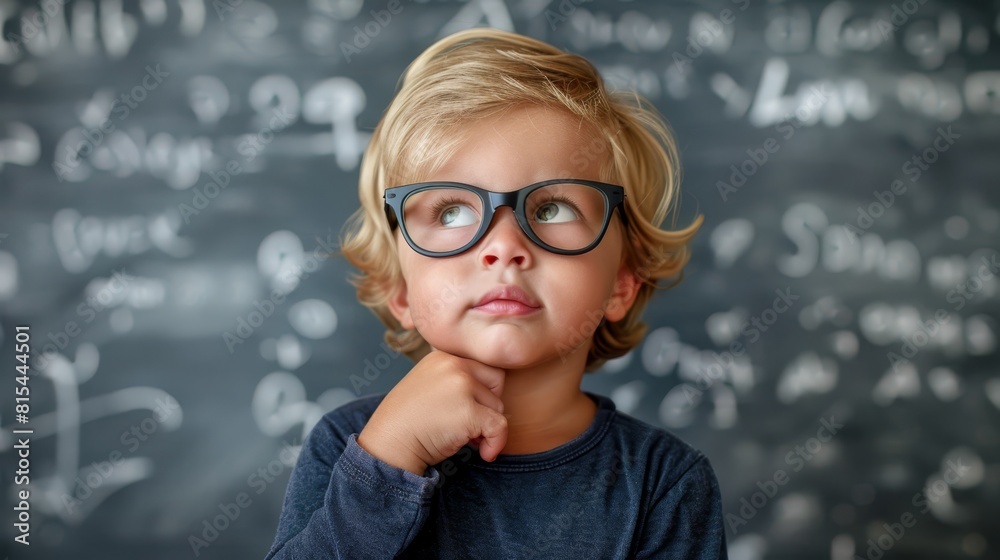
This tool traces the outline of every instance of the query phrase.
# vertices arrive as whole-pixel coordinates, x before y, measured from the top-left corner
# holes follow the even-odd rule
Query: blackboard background
[[[685,171],[681,223],[702,212],[706,218],[684,283],[654,299],[646,314],[651,331],[641,347],[585,379],[583,388],[614,397],[621,410],[678,434],[708,454],[721,482],[725,511],[746,521],[727,530],[732,558],[846,558],[867,553],[868,542],[909,512],[916,520],[885,558],[996,558],[1000,545],[995,529],[1000,507],[1000,378],[997,359],[998,285],[990,277],[959,307],[953,291],[999,251],[1000,6],[989,2],[510,2],[403,2],[385,25],[372,23],[388,2],[191,2],[67,2],[63,12],[37,13],[37,3],[4,3],[0,67],[0,320],[3,519],[14,516],[14,326],[30,324],[33,346],[63,345],[31,379],[31,547],[14,544],[12,523],[4,522],[1,550],[12,558],[182,558],[195,556],[188,541],[242,491],[253,500],[199,557],[264,557],[272,539],[291,466],[282,462],[322,413],[361,394],[388,391],[412,364],[400,357],[358,393],[349,379],[381,354],[381,324],[356,301],[343,260],[308,261],[309,253],[335,236],[355,207],[359,156],[408,62],[440,36],[484,24],[517,31],[589,57],[615,87],[639,89],[668,118],[678,137]],[[939,309],[950,319],[907,363],[893,369],[886,355]],[[908,189],[871,223],[860,245],[847,244],[842,231],[898,179]],[[224,339],[277,287],[288,295],[231,353]],[[777,289],[800,296],[757,340],[739,332],[742,323],[770,308]],[[798,471],[786,457],[832,416],[844,426]],[[717,186],[770,138],[778,149],[724,200]],[[747,345],[748,355],[719,380],[699,374],[734,339]],[[780,469],[790,480],[751,517],[739,510]],[[243,169],[215,197],[200,199],[211,176],[234,161]],[[103,123],[112,125],[72,167],[68,147]],[[68,509],[60,497],[77,488],[76,477],[100,481],[94,493]],[[955,460],[970,468],[943,494],[933,484]],[[371,42],[347,56],[343,46],[368,24]],[[938,502],[927,512],[912,501],[927,484]],[[933,149],[935,138],[950,129],[955,138],[946,151]],[[914,155],[936,160],[915,178]],[[125,459],[106,475],[92,469],[111,459]],[[21,28],[35,14],[44,24],[37,34]],[[298,270],[296,285],[277,282],[286,270]],[[128,114],[111,100],[133,94]],[[734,19],[705,34],[728,8]],[[708,388],[688,402],[683,387]],[[275,108],[293,116],[275,125]]]

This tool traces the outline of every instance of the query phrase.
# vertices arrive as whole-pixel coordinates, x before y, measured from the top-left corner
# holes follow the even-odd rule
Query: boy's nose
[[[486,265],[491,265],[498,261],[503,264],[513,261],[520,265],[524,264],[530,257],[529,245],[533,242],[525,235],[518,222],[512,208],[506,206],[496,209],[493,220],[481,241],[482,245],[480,256]]]

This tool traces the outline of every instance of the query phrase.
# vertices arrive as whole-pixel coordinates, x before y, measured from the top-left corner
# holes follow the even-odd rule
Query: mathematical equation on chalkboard
[[[681,17],[634,10],[611,14],[579,6],[554,20],[547,30],[557,37],[565,32],[569,43],[586,55],[614,48],[658,54],[643,65],[603,64],[599,67],[613,86],[634,89],[652,99],[686,99],[697,86],[717,96],[726,114],[762,128],[788,119],[817,86],[829,88],[830,96],[807,124],[840,125],[847,119],[871,120],[890,101],[910,112],[946,123],[968,112],[973,115],[1000,115],[1000,69],[972,71],[955,81],[953,72],[927,73],[944,67],[949,56],[971,64],[985,56],[1000,27],[983,22],[982,15],[926,3],[912,14],[884,7],[838,1],[820,6],[807,4],[768,6],[763,15],[763,39],[769,53],[757,77],[748,75],[738,52],[734,53],[741,18],[750,1],[735,3],[717,14],[699,10]],[[139,14],[124,13],[120,2],[105,0],[97,11],[91,3],[76,3],[68,15],[62,3],[45,4],[50,13],[32,7],[0,12],[0,24],[11,20],[22,32],[8,34],[0,46],[0,63],[16,67],[11,77],[15,85],[26,86],[38,80],[36,64],[71,48],[75,57],[125,57],[140,38],[140,28],[165,26],[170,10],[178,10],[176,26],[180,38],[208,33],[210,15],[199,0],[178,2],[176,7],[160,2],[143,2]],[[216,148],[211,137],[176,138],[167,131],[147,135],[141,127],[111,131],[105,145],[93,146],[94,132],[133,112],[143,100],[121,100],[107,87],[92,92],[78,113],[79,124],[62,133],[51,163],[60,180],[84,181],[96,167],[120,178],[142,170],[179,190],[192,187],[200,174],[209,171]],[[367,138],[356,130],[356,118],[365,107],[365,92],[350,77],[332,78],[305,88],[288,76],[279,73],[258,78],[243,98],[261,123],[276,109],[288,112],[289,121],[332,125],[332,133],[305,138],[303,149],[336,154],[338,165],[347,172],[355,168]],[[811,54],[833,60],[854,55],[890,56],[897,52],[914,58],[917,68],[899,75],[879,72],[804,80],[789,92],[790,57]],[[213,75],[195,75],[172,91],[187,95],[191,115],[202,125],[214,125],[242,104],[226,84]],[[324,33],[303,34],[301,48],[309,50],[322,35],[328,47],[357,40],[333,25],[358,17],[361,1],[338,3],[313,2],[300,25],[309,29],[326,26]],[[242,2],[237,10],[219,12],[220,21],[237,39],[262,41],[277,34],[279,19],[274,9],[258,2]],[[5,123],[1,164],[34,165],[40,156],[39,136],[32,124],[14,120]],[[503,2],[470,1],[444,28],[463,20],[509,28],[511,19]],[[740,74],[715,67],[718,60],[732,60]]]

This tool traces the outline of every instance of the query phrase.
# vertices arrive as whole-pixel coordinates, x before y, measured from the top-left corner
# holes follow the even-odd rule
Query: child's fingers
[[[479,404],[486,406],[502,414],[504,411],[504,405],[500,397],[491,391],[484,385],[475,382],[472,391],[474,400]]]
[[[493,461],[500,453],[506,444],[508,433],[508,426],[506,417],[494,410],[484,406],[479,409],[483,413],[479,416],[481,424],[478,431],[481,433],[481,440],[479,451],[482,458],[487,461]]]
[[[474,360],[467,360],[473,363],[467,369],[476,379],[498,398],[502,397],[506,375],[506,371],[502,369],[493,367]]]

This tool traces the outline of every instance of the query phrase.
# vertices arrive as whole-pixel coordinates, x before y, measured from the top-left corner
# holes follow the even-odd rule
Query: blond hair
[[[671,130],[653,106],[636,92],[608,91],[596,68],[583,57],[519,34],[483,27],[459,31],[432,44],[407,67],[397,85],[397,93],[375,129],[361,163],[358,191],[361,205],[349,219],[340,239],[340,253],[361,273],[350,278],[360,303],[369,308],[386,325],[385,343],[417,362],[432,349],[415,329],[405,330],[386,305],[402,278],[394,236],[387,221],[382,194],[387,187],[420,181],[448,160],[461,143],[461,123],[494,116],[524,103],[559,110],[577,116],[590,127],[601,155],[601,180],[625,187],[628,219],[622,260],[641,282],[634,304],[621,321],[602,320],[593,336],[584,371],[598,370],[607,360],[622,356],[640,343],[648,327],[640,318],[655,289],[669,289],[683,281],[683,270],[690,257],[689,243],[704,221],[700,214],[688,228],[668,232],[659,227],[677,201],[681,176],[677,151]],[[660,286],[660,279],[676,279],[670,285]]]

